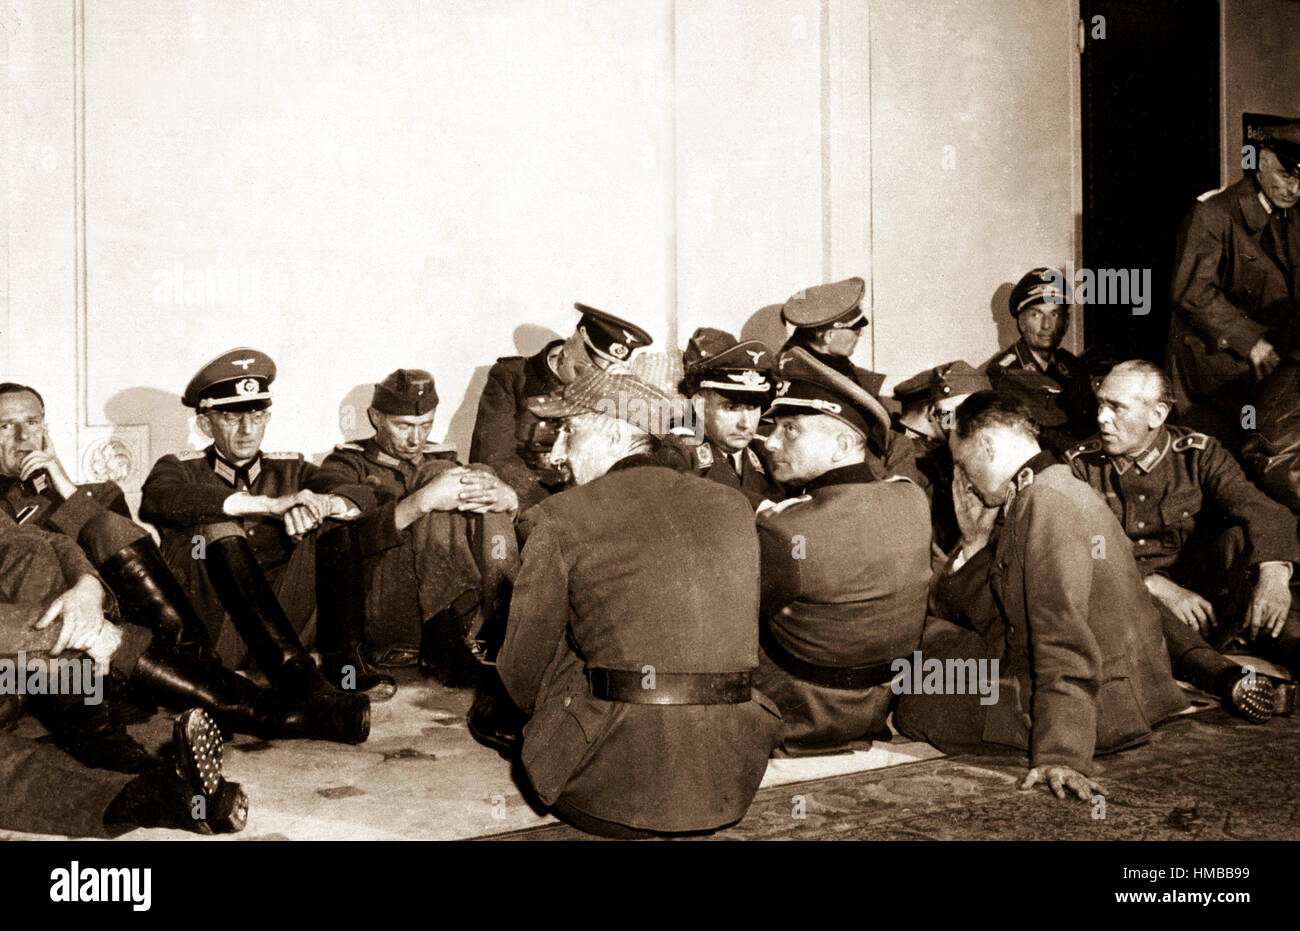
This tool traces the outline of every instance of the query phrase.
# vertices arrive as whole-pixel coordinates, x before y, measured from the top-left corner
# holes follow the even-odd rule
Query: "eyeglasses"
[[[242,412],[218,411],[212,411],[208,414],[227,429],[233,429],[239,426],[246,418],[253,426],[261,426],[267,423],[270,417],[270,410],[259,410]]]

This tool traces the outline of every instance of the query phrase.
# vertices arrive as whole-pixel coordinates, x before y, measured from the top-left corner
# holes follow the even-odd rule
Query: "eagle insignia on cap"
[[[238,382],[236,386],[236,390],[239,395],[248,395],[257,393],[258,387],[258,383],[256,379],[252,378],[247,378]]]
[[[761,372],[754,370],[743,370],[745,371],[728,373],[728,377],[733,381],[740,385],[747,387],[758,388],[762,388],[766,387],[766,379]]]
[[[231,365],[240,367],[245,371],[247,371],[250,365],[254,363],[256,360],[252,358],[244,359],[231,360]]]
[[[745,354],[751,358],[753,364],[757,365],[766,352],[762,351],[755,351],[745,350]]]

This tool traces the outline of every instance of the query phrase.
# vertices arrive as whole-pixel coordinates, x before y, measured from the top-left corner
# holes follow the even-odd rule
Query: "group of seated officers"
[[[298,453],[263,451],[277,367],[262,351],[239,347],[202,366],[181,396],[211,445],[159,458],[145,481],[139,512],[162,542],[134,520],[118,485],[75,483],[50,443],[44,401],[34,386],[0,383],[0,661],[84,658],[105,675],[102,702],[53,688],[25,695],[0,687],[0,828],[109,837],[142,825],[227,833],[245,826],[249,798],[222,775],[221,743],[233,733],[360,743],[369,735],[371,702],[391,698],[400,666],[475,692],[466,723],[475,738],[520,764],[534,794],[559,817],[587,832],[613,837],[710,833],[743,817],[772,757],[842,753],[900,733],[947,751],[1027,755],[1022,786],[1089,800],[1103,793],[1095,758],[1139,743],[1190,703],[1179,679],[1255,725],[1293,710],[1300,665],[1300,602],[1295,598],[1300,465],[1296,267],[1286,263],[1288,313],[1277,298],[1257,342],[1235,348],[1254,381],[1238,380],[1246,437],[1179,424],[1189,366],[1180,362],[1178,384],[1157,364],[1097,350],[1078,359],[1062,349],[1068,298],[1054,269],[1034,268],[1012,290],[1008,307],[1021,337],[980,369],[958,359],[926,369],[882,396],[883,377],[850,361],[867,320],[860,277],[802,289],[781,308],[792,335],[779,350],[708,327],[691,335],[675,390],[637,375],[634,354],[653,342],[640,326],[584,304],[572,335],[490,367],[466,465],[429,438],[439,397],[428,371],[401,368],[373,386],[369,439],[338,445],[318,467]],[[1277,141],[1247,180],[1266,218],[1253,228],[1283,264],[1287,211],[1300,195],[1300,148]],[[1221,211],[1256,203],[1215,196],[1192,209],[1179,249],[1203,251]],[[125,727],[162,707],[178,713],[172,741],[160,752],[139,745]],[[47,725],[53,742],[26,740],[7,727],[27,712]],[[1222,280],[1214,299],[1231,303],[1237,284]],[[1176,313],[1201,326],[1201,307],[1178,305]]]

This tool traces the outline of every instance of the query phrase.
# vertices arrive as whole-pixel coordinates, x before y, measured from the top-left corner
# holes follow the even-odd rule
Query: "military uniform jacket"
[[[1300,223],[1290,222],[1290,257],[1284,257],[1272,236],[1268,213],[1259,199],[1260,188],[1253,177],[1248,176],[1193,206],[1178,232],[1172,290],[1174,307],[1169,332],[1167,363],[1179,402],[1213,397],[1231,385],[1234,390],[1251,390],[1253,377],[1248,359],[1250,350],[1260,338],[1267,338],[1282,355],[1287,352],[1288,330],[1300,309]]]
[[[192,547],[192,529],[202,524],[234,521],[242,526],[257,561],[264,569],[285,564],[295,545],[286,532],[282,520],[269,516],[232,517],[223,510],[226,499],[241,490],[259,496],[278,497],[304,490],[346,497],[367,514],[377,505],[373,490],[364,484],[349,482],[306,461],[300,453],[262,452],[241,471],[217,455],[214,445],[202,450],[165,455],[156,462],[144,484],[140,510],[140,518],[157,526],[162,536],[162,548],[169,561]]]
[[[1286,505],[1296,514],[1300,514],[1300,362],[1288,357],[1261,385],[1257,399],[1257,430],[1243,445],[1243,459],[1262,489],[1273,499]]]
[[[490,465],[518,494],[521,513],[563,485],[566,473],[548,466],[547,457],[554,443],[556,427],[555,422],[539,420],[526,406],[527,398],[548,394],[563,385],[547,363],[549,352],[563,341],[552,342],[532,357],[513,356],[500,358],[490,369],[480,400],[471,443],[470,460]]]
[[[988,708],[983,740],[1029,750],[1031,766],[1064,765],[1086,774],[1093,772],[1093,753],[1116,750],[1146,740],[1153,726],[1187,705],[1171,674],[1160,621],[1120,527],[1104,502],[1047,453],[1039,454],[1019,471],[1014,496],[1006,503],[987,557],[970,561],[958,571],[976,590],[965,601],[978,605],[978,589],[987,583],[1000,609],[1001,623],[989,625],[976,619],[976,628],[1001,640],[990,644],[992,656],[1000,656],[999,700]],[[1107,541],[1106,558],[1096,558],[1098,539]]]
[[[1066,458],[1071,470],[1103,498],[1131,540],[1135,557],[1144,574],[1165,569],[1176,562],[1192,535],[1214,538],[1205,525],[1215,530],[1236,524],[1244,528],[1249,566],[1266,561],[1294,561],[1300,558],[1295,517],[1282,505],[1269,498],[1251,483],[1235,460],[1214,438],[1174,425],[1164,425],[1149,448],[1135,460],[1110,458],[1102,450],[1099,437],[1071,449]]]
[[[64,592],[85,575],[98,576],[80,547],[65,535],[29,525],[18,525],[8,515],[0,514],[0,565],[5,570],[0,576],[0,657],[14,657],[21,651],[32,653],[49,650],[57,639],[61,624],[55,623],[42,631],[31,628],[44,612],[53,596]],[[1,705],[11,696],[0,696]],[[105,595],[111,603],[112,595]]]
[[[455,449],[439,444],[427,443],[418,464],[389,455],[372,437],[361,441],[338,444],[322,463],[321,472],[345,483],[365,485],[371,489],[378,503],[376,510],[360,525],[359,534],[363,554],[368,555],[400,545],[406,540],[396,528],[394,512],[398,503],[428,480],[430,463],[441,463],[448,469],[456,467]]]
[[[15,478],[0,477],[0,509],[25,526],[37,526],[53,532],[65,534],[76,540],[85,523],[106,509],[128,519],[132,517],[121,488],[113,482],[89,483],[78,486],[77,493],[68,499],[63,499],[46,480],[41,491],[35,491],[30,482],[22,482]]]
[[[1095,429],[1095,419],[1091,413],[1091,383],[1078,360],[1072,353],[1060,348],[1055,349],[1047,368],[1040,366],[1023,337],[987,365],[985,369],[994,391],[1016,398],[1026,405],[1038,425],[1051,431],[1057,430],[1072,437],[1085,436]]]
[[[693,475],[650,464],[648,457],[629,457],[601,477],[548,498],[521,518],[524,547],[497,669],[515,704],[533,716],[525,728],[521,760],[543,803],[560,800],[596,817],[648,830],[679,831],[712,829],[742,817],[760,782],[780,724],[774,705],[757,691],[749,703],[730,705],[650,705],[603,701],[591,695],[584,666],[658,673],[725,673],[755,669],[758,649],[759,552],[752,509],[741,493]]]
[[[765,454],[761,441],[755,439],[741,452],[739,473],[727,451],[706,438],[702,443],[692,447],[688,447],[696,474],[740,491],[747,497],[755,508],[764,500],[780,501],[785,497],[783,486],[770,475],[765,460]]]
[[[798,659],[821,666],[862,666],[888,662],[915,649],[921,638],[930,572],[930,513],[924,493],[911,480],[877,480],[868,466],[861,464],[832,470],[807,485],[803,494],[762,510],[756,519],[762,548],[762,615],[779,645]]]

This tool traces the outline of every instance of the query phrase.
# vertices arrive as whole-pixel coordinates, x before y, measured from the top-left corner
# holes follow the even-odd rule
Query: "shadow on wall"
[[[105,417],[110,424],[124,426],[144,424],[149,428],[148,461],[137,465],[141,469],[140,480],[144,478],[157,460],[167,454],[192,449],[191,430],[193,412],[182,405],[180,396],[174,393],[147,387],[133,387],[114,394],[105,405]]]
[[[751,316],[742,327],[738,338],[743,341],[753,339],[761,340],[774,353],[780,350],[787,338],[787,328],[781,318],[781,311],[784,303],[763,306]]]
[[[999,350],[982,363],[970,362],[982,369],[998,357],[1017,341],[1020,336],[1016,320],[1009,312],[1009,298],[1015,282],[1003,282],[996,290],[990,300],[990,316],[997,331]]]

